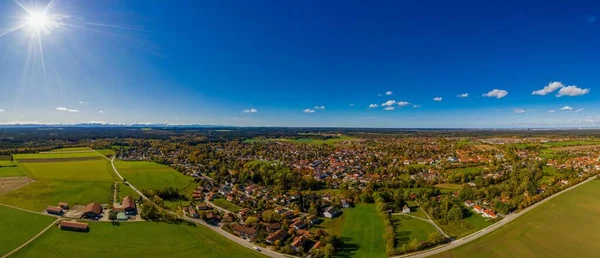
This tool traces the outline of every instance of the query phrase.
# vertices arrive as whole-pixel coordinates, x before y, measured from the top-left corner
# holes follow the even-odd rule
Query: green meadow
[[[10,205],[29,210],[41,212],[48,206],[55,206],[60,202],[67,202],[71,205],[76,204],[87,204],[92,202],[109,203],[112,196],[111,186],[114,183],[106,182],[76,181],[38,180],[37,180],[23,187],[0,196],[0,203]]]
[[[26,170],[24,169],[22,165],[16,162],[6,161],[0,161],[0,177],[9,177],[22,176],[26,176],[28,175]]]
[[[4,255],[24,243],[42,230],[55,220],[55,218],[38,214],[36,214],[2,206],[0,204],[0,256]]]
[[[115,165],[120,174],[129,182],[131,182],[136,188],[141,189],[153,188],[158,189],[170,186],[183,190],[193,182],[192,178],[184,175],[168,166],[159,164],[153,162],[139,161],[115,161]]]
[[[209,258],[238,257],[263,257],[260,253],[240,246],[210,230],[201,226],[178,225],[164,223],[140,222],[122,223],[118,224],[94,222],[90,224],[90,232],[86,233],[59,230],[56,226],[22,249],[11,257],[79,257],[83,256],[92,258],[117,257],[205,257]]]
[[[600,181],[594,180],[561,195],[547,202],[499,229],[467,244],[439,255],[439,257],[483,257],[487,258],[502,257],[596,257],[600,251],[600,235],[597,230],[600,226],[600,202],[598,198],[600,194]]]

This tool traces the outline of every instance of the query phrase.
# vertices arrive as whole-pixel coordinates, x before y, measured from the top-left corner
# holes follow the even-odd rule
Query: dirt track
[[[104,159],[104,157],[94,156],[90,157],[80,157],[60,158],[47,158],[27,159],[18,159],[17,161],[21,163],[44,163],[65,162],[83,161],[94,160],[100,160]]]
[[[5,178],[0,178],[0,195],[4,194],[22,187],[34,181],[34,180],[31,179],[27,177],[3,177]]]

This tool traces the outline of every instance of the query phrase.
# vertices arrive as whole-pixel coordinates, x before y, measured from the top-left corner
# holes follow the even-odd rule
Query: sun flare
[[[40,30],[46,28],[48,21],[48,20],[45,14],[41,13],[31,13],[28,19],[28,25],[31,29]]]

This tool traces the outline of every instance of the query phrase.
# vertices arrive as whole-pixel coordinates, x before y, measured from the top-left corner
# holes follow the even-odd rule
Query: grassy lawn
[[[415,201],[408,201],[407,204],[411,210],[411,212],[409,215],[426,219],[428,219],[427,215],[424,213]]]
[[[323,218],[323,220],[320,224],[312,226],[310,230],[314,232],[319,229],[325,230],[327,232],[331,234],[339,235],[341,236],[344,226],[346,222],[346,213],[343,213],[342,215],[338,217],[333,219]],[[348,209],[347,209],[343,211],[348,211]]]
[[[561,147],[572,146],[591,145],[596,145],[600,144],[600,142],[598,141],[588,141],[583,140],[579,141],[566,141],[548,142],[541,145],[548,148],[555,147]]]
[[[23,166],[31,173],[34,179],[44,179],[70,181],[86,181],[109,182],[113,182],[117,180],[117,178],[112,171],[111,165],[107,160],[103,159],[99,160],[76,161],[62,162],[51,162],[19,163]]]
[[[118,185],[118,194],[120,198],[121,199],[126,196],[131,196],[134,198],[138,198],[139,196],[132,188],[128,186],[121,182],[119,182]]]
[[[26,176],[28,175],[26,170],[24,170],[22,166],[16,162],[6,161],[0,161],[0,177],[7,177],[22,176]]]
[[[437,231],[434,226],[427,222],[417,219],[405,216],[399,215],[395,215],[390,218],[393,224],[396,232],[396,247],[400,247],[405,244],[409,244],[414,238],[420,241],[427,241],[430,234]]]
[[[340,254],[338,255],[352,257],[387,257],[385,241],[383,237],[384,229],[383,221],[376,209],[375,204],[358,204],[355,208],[343,210],[346,214],[345,223],[341,235],[345,242],[345,246]]]
[[[20,251],[15,253],[13,257],[79,257],[83,254],[88,257],[209,257],[219,258],[224,257],[263,257],[260,253],[244,248],[212,231],[201,226],[176,225],[163,223],[140,222],[122,223],[116,226],[109,223],[90,223],[90,233],[63,231],[55,227],[51,229]]]
[[[102,182],[82,182],[66,181],[44,180],[38,180],[33,183],[3,195],[0,195],[0,203],[6,204],[34,211],[41,211],[51,205],[55,206],[59,202],[67,202],[71,205],[76,204],[86,204],[92,202],[109,203],[112,197],[111,186],[114,183]]]
[[[218,206],[234,213],[240,212],[238,211],[242,209],[242,208],[231,202],[225,199],[219,198],[220,199],[215,199],[211,202]]]
[[[167,186],[171,186],[182,190],[191,183],[193,179],[184,175],[177,171],[165,165],[158,164],[153,162],[139,161],[115,161],[115,165],[119,172],[125,179],[133,184],[136,188],[141,189],[153,188],[158,189],[163,188]]]
[[[0,206],[0,226],[2,234],[0,234],[0,256],[4,255],[25,242],[38,233],[51,223],[55,218],[22,211],[2,206]]]
[[[463,220],[457,221],[450,221],[445,225],[440,224],[440,221],[435,221],[437,225],[449,235],[457,239],[464,237],[488,226],[493,224],[494,221],[485,218],[478,214],[469,211],[468,217],[464,218]]]
[[[562,257],[596,257],[600,251],[600,235],[597,230],[600,226],[600,202],[597,197],[600,193],[600,181],[595,180],[557,197],[497,230],[468,244],[439,255],[441,257]]]

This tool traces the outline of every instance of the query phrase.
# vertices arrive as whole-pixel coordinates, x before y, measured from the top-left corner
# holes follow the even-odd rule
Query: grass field
[[[117,177],[112,171],[110,163],[104,159],[100,159],[96,160],[79,161],[59,162],[45,162],[23,163],[19,163],[31,173],[34,179],[44,179],[70,181],[85,181],[108,182],[113,182],[119,179]]]
[[[488,258],[499,257],[596,257],[600,251],[600,235],[597,230],[600,226],[600,200],[596,197],[600,196],[600,181],[594,180],[555,198],[499,229],[466,245],[442,254],[438,257],[484,257]]]
[[[121,182],[119,182],[118,185],[118,195],[120,199],[121,199],[126,196],[131,196],[134,198],[138,198],[139,196],[132,188],[128,186]]]
[[[457,239],[468,235],[486,227],[493,224],[493,221],[487,219],[478,214],[476,214],[470,211],[468,215],[465,219],[458,221],[450,221],[445,225],[440,224],[440,221],[436,221],[436,224],[445,232],[452,237]]]
[[[111,186],[114,183],[102,182],[84,182],[45,180],[38,180],[34,182],[16,190],[0,196],[0,203],[6,204],[34,211],[41,211],[50,205],[55,206],[59,202],[67,202],[71,205],[76,204],[87,204],[91,202],[109,203],[112,197]]]
[[[51,152],[61,152],[78,151],[89,151],[91,150],[87,147],[71,147],[69,148],[63,148],[51,150]]]
[[[581,141],[563,141],[551,142],[543,143],[542,146],[547,148],[560,147],[574,146],[591,145],[596,145],[600,144],[600,142],[598,141],[591,141],[593,140],[588,141],[584,140],[579,140]]]
[[[196,227],[185,225],[178,225],[162,223],[142,222],[122,223],[116,226],[109,223],[90,223],[90,233],[63,231],[55,227],[51,229],[20,251],[15,253],[13,257],[81,257],[84,253],[86,257],[195,257],[213,257],[217,258],[228,257],[263,257],[260,253],[242,247],[210,230],[200,226]]]
[[[109,156],[113,156],[115,153],[116,152],[112,149],[99,149],[95,150],[95,151],[103,155],[108,157]]]
[[[2,206],[0,206],[0,227],[1,231],[0,238],[0,256],[1,256],[11,251],[22,244],[42,230],[52,222],[56,218],[22,211]]]
[[[342,215],[336,218],[332,219],[324,218],[322,222],[318,225],[314,225],[310,230],[314,232],[319,229],[325,230],[327,232],[331,234],[333,234],[341,236],[346,220],[346,213],[343,213]]]
[[[116,161],[115,164],[119,172],[126,180],[130,182],[139,189],[153,188],[158,189],[163,188],[167,186],[171,186],[182,190],[191,183],[192,183],[193,179],[184,175],[177,171],[165,165],[158,164],[153,162],[137,161]]]
[[[421,218],[428,219],[427,215],[424,213],[415,201],[408,201],[407,204],[411,210],[411,211],[410,215]]]
[[[394,226],[396,233],[396,247],[400,247],[405,244],[409,244],[414,238],[420,241],[427,241],[430,234],[437,231],[434,226],[427,222],[417,219],[406,216],[399,215],[391,216],[391,220]]]
[[[219,198],[220,199],[215,199],[212,201],[211,202],[220,207],[230,211],[234,213],[238,213],[241,209],[239,206],[225,199]]]
[[[0,161],[0,177],[7,177],[22,176],[26,176],[28,175],[21,165],[16,162],[6,161]]]
[[[341,236],[345,241],[345,246],[343,251],[338,253],[342,256],[353,257],[387,257],[386,247],[384,237],[383,239],[384,227],[383,220],[378,213],[374,204],[358,204],[355,208],[343,210],[346,214],[345,221]]]
[[[14,158],[16,161],[32,159],[50,159],[73,158],[97,157],[100,155],[99,154],[90,150],[82,152],[56,152],[58,151],[40,153],[24,154],[14,154]]]

